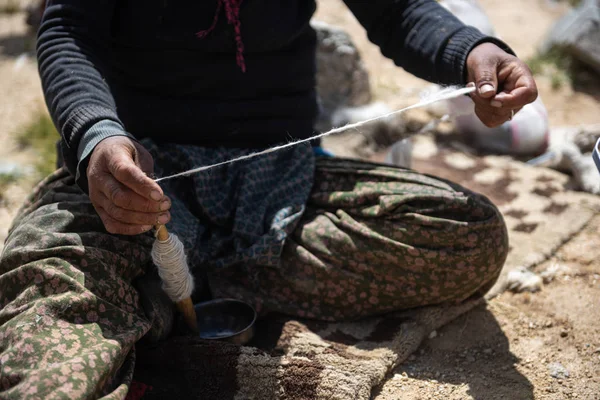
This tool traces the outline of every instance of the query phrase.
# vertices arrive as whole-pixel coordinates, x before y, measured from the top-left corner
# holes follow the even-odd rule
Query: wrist
[[[488,59],[493,58],[501,59],[507,56],[516,56],[513,50],[500,40],[490,37],[486,37],[474,45],[473,46],[468,53],[465,61],[464,70],[464,83],[469,83],[468,74],[471,67],[475,64],[477,59],[486,58]]]
[[[110,137],[123,136],[128,137],[134,140],[136,139],[124,130],[121,124],[110,120],[103,120],[98,122],[88,129],[80,140],[77,151],[77,163],[75,179],[79,187],[87,193],[88,192],[87,171],[90,158],[94,150],[101,142]]]

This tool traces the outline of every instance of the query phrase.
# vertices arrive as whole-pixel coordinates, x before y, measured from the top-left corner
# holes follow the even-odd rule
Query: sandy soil
[[[15,141],[16,133],[34,117],[40,110],[45,111],[40,82],[32,49],[34,42],[24,23],[24,13],[12,15],[0,15],[0,156],[0,165],[15,163],[21,165],[26,165],[36,158],[36,154],[19,149]],[[32,184],[28,183],[24,185],[11,185],[0,195],[0,252],[10,223]]]
[[[600,245],[600,217],[597,217],[577,236],[561,248],[553,258],[537,268],[542,271],[554,264],[564,266],[562,275],[544,286],[543,291],[533,294],[519,294],[505,293],[490,302],[487,308],[478,309],[444,328],[424,344],[419,352],[397,369],[391,378],[379,391],[376,398],[381,400],[404,399],[600,399]],[[22,14],[8,16],[0,15],[0,148],[0,162],[28,163],[36,154],[19,151],[14,142],[15,133],[44,106],[35,64],[30,56],[23,57],[31,47],[31,38],[26,35]],[[385,101],[394,107],[413,103],[427,83],[406,73],[381,56],[378,49],[369,43],[363,30],[340,0],[320,0],[317,16],[320,20],[345,27],[353,36],[371,73],[371,82],[376,98]],[[532,55],[546,32],[565,9],[544,0],[480,0],[501,35],[523,58]],[[542,78],[538,80],[541,95],[548,108],[553,126],[600,122],[600,92],[592,87],[578,92],[566,87],[553,92],[549,80]],[[28,188],[11,187],[0,202],[0,243],[4,240],[11,219]]]
[[[558,251],[552,259],[537,267],[540,272],[555,264],[567,267],[569,272],[545,286],[541,292],[519,294],[505,293],[490,302],[487,308],[481,308],[452,323],[423,345],[419,352],[395,371],[392,377],[379,391],[376,400],[413,399],[570,399],[600,399],[600,252],[597,245],[600,241],[600,217],[597,217],[587,228]],[[317,17],[323,21],[345,27],[353,37],[371,74],[371,84],[376,98],[396,107],[406,106],[415,102],[420,91],[430,84],[403,71],[381,55],[378,48],[370,44],[363,28],[339,0],[320,1]],[[508,0],[504,1],[480,0],[500,36],[523,58],[531,57],[556,19],[565,11],[565,7],[542,0]],[[552,126],[600,123],[600,87],[576,91],[566,85],[554,91],[548,78],[541,77],[537,79],[541,97],[548,109]]]

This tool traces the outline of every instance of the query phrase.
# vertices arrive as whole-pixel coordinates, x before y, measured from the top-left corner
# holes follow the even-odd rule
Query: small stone
[[[560,333],[560,336],[563,337],[563,338],[568,336],[568,331],[564,330],[563,329]]]
[[[433,330],[435,331],[432,331],[429,335],[429,339],[435,339],[433,338],[437,337],[437,331]]]
[[[556,379],[558,379],[558,383],[562,384],[562,379],[570,378],[568,377],[570,376],[569,372],[561,363],[557,362],[552,363],[548,365],[550,376]]]
[[[506,279],[506,283],[508,290],[518,293],[525,292],[530,292],[532,293],[541,290],[542,282],[542,278],[538,275],[531,271],[523,267],[519,267],[510,271]]]
[[[492,354],[493,350],[490,348],[486,348],[488,349],[484,349],[483,352],[485,354]]]

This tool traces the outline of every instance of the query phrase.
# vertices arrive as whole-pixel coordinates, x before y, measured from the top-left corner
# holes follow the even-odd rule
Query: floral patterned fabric
[[[196,294],[209,293],[215,297],[234,297],[252,304],[263,315],[273,312],[328,321],[353,319],[426,305],[461,302],[490,288],[500,272],[508,250],[506,229],[500,213],[487,199],[451,183],[411,171],[369,163],[315,156],[310,148],[298,146],[289,151],[272,154],[181,179],[164,182],[164,190],[173,199],[173,221],[168,227],[183,239],[190,264],[199,284]],[[134,344],[142,339],[152,342],[168,336],[174,324],[173,306],[162,292],[149,256],[153,238],[151,234],[128,237],[107,234],[87,197],[64,170],[59,170],[39,185],[17,216],[0,260],[0,399],[68,399],[91,398],[123,399],[127,394],[135,366]],[[157,175],[163,176],[203,164],[208,164],[244,154],[247,150],[213,149],[174,145],[161,147],[145,142],[155,158]]]

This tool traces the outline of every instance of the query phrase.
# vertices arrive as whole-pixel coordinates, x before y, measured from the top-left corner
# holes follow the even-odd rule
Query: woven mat
[[[497,205],[504,216],[509,230],[510,244],[510,252],[499,282],[490,292],[490,297],[498,294],[505,289],[505,278],[510,271],[518,266],[531,267],[544,261],[554,253],[556,249],[575,235],[600,211],[600,196],[568,190],[569,182],[568,176],[550,169],[533,167],[507,157],[493,156],[480,157],[468,154],[452,148],[448,143],[442,144],[438,143],[430,136],[422,136],[414,139],[413,168],[421,172],[448,179],[487,196]]]
[[[142,383],[146,389],[141,399],[263,399],[267,400],[370,399],[373,389],[383,383],[390,372],[416,350],[427,335],[483,302],[483,299],[474,299],[459,306],[449,307],[429,307],[353,323],[333,324],[272,319],[260,322],[253,347],[241,347],[218,342],[208,342],[188,337],[175,337],[154,348],[137,347],[136,386]]]

